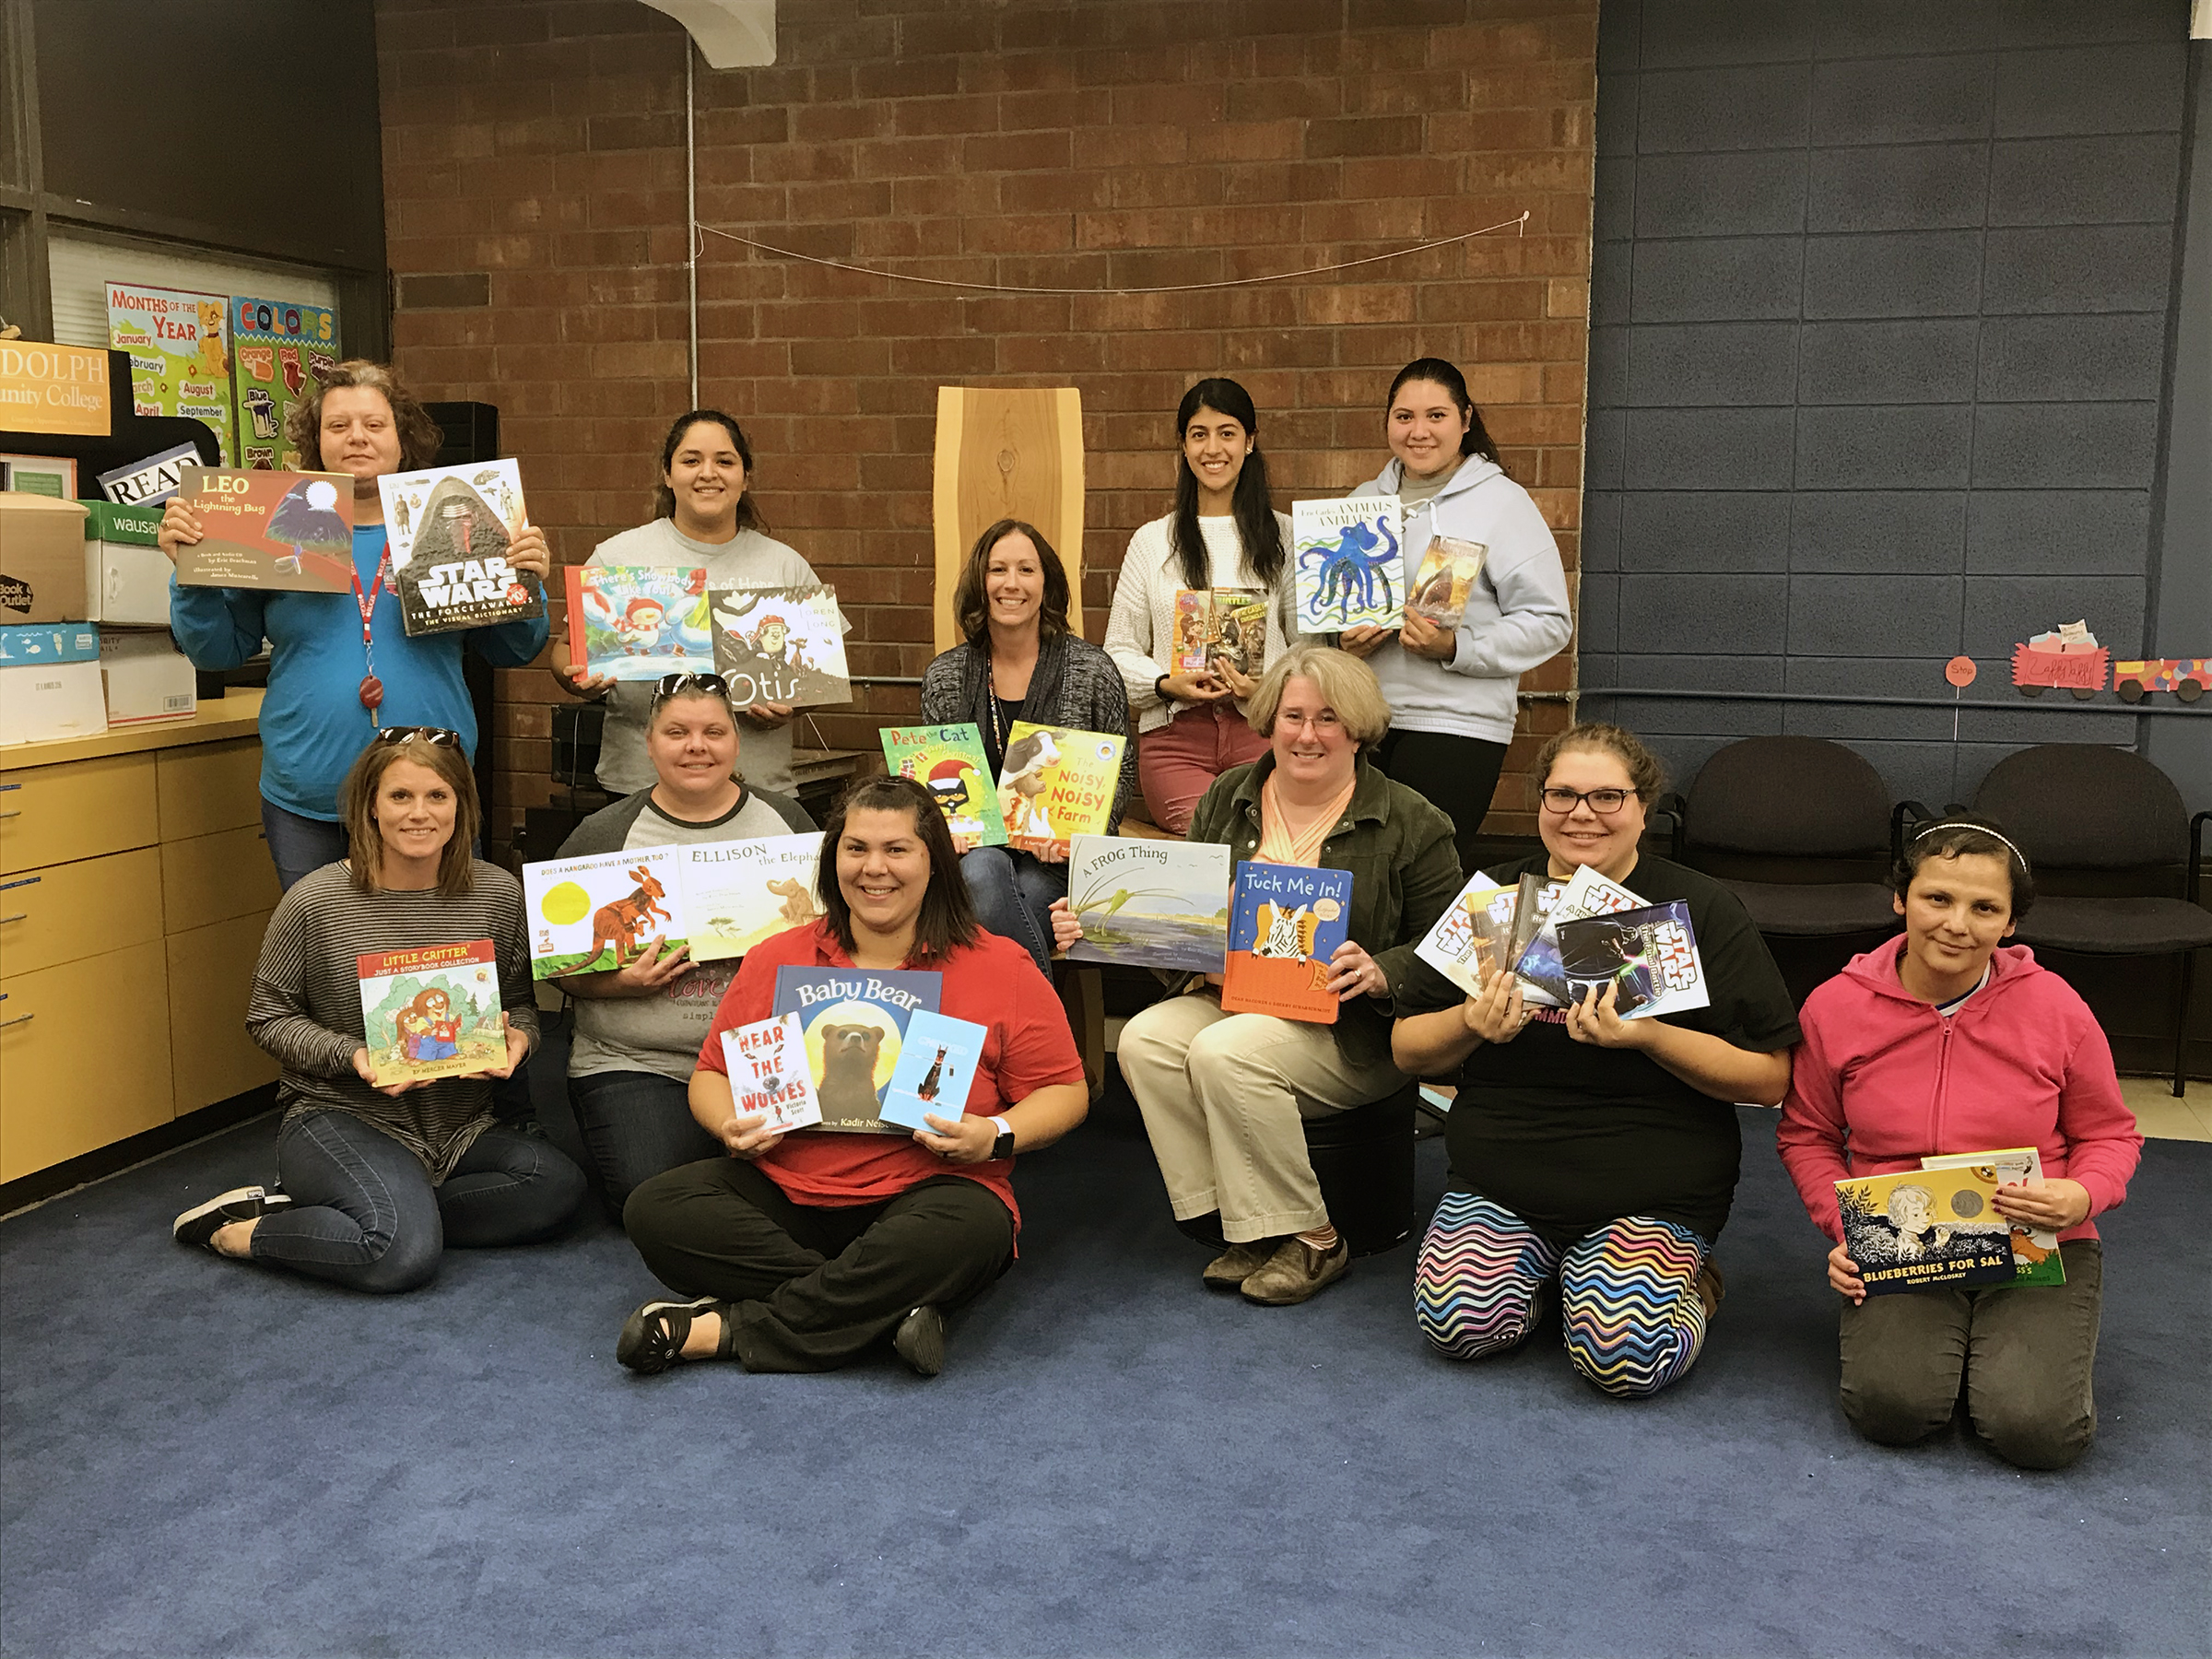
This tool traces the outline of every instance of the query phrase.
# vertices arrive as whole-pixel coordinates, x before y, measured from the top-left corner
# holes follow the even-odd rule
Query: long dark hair
[[[878,776],[852,784],[832,808],[825,825],[817,878],[817,893],[831,932],[849,955],[855,947],[850,908],[837,878],[837,850],[851,813],[866,810],[903,811],[910,814],[930,860],[930,877],[917,920],[912,956],[942,958],[957,947],[972,945],[981,930],[945,817],[926,789],[915,780],[901,776]]]
[[[662,447],[654,493],[654,508],[656,518],[674,518],[676,499],[665,479],[683,438],[691,427],[701,422],[717,424],[725,429],[745,470],[747,483],[735,508],[735,527],[768,534],[768,526],[757,506],[753,491],[755,463],[749,443],[735,418],[716,409],[693,409],[680,416],[670,428]]]
[[[1477,456],[1500,465],[1499,452],[1484,424],[1460,370],[1447,360],[1430,356],[1409,362],[1394,379],[1385,403],[1386,416],[1405,384],[1417,382],[1430,382],[1441,385],[1470,423],[1461,441],[1462,456]]]
[[[456,801],[453,830],[440,856],[438,891],[444,897],[460,897],[473,890],[474,845],[481,828],[481,811],[470,760],[457,742],[433,744],[418,735],[393,741],[372,738],[356,757],[340,786],[338,803],[347,840],[352,888],[364,894],[382,890],[384,844],[375,814],[382,776],[402,759],[430,769],[446,784]]]
[[[1004,518],[984,528],[975,542],[957,581],[953,603],[955,623],[970,644],[987,650],[989,605],[986,582],[991,553],[1003,538],[1018,532],[1031,541],[1038,553],[1044,586],[1040,607],[1040,642],[1068,633],[1071,588],[1064,565],[1049,540],[1033,524],[1018,519]]]
[[[1209,563],[1197,512],[1199,487],[1182,447],[1191,423],[1201,408],[1209,408],[1238,421],[1255,441],[1232,488],[1232,514],[1249,571],[1265,587],[1273,588],[1288,559],[1272,505],[1265,459],[1257,445],[1257,414],[1250,394],[1237,381],[1217,377],[1198,381],[1182,397],[1176,418],[1178,465],[1175,503],[1169,540],[1181,563],[1185,587],[1199,591],[1212,586]]]

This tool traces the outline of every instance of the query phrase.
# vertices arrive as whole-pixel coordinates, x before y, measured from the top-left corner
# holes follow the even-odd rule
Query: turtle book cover
[[[708,590],[715,669],[729,684],[733,700],[742,708],[759,703],[800,707],[849,702],[853,700],[843,640],[844,621],[831,586]]]
[[[806,1061],[805,1040],[796,1016],[788,1013],[721,1031],[720,1040],[735,1112],[741,1116],[765,1114],[766,1127],[780,1133],[819,1124],[822,1114]]]
[[[1477,871],[1416,947],[1417,955],[1468,995],[1479,994],[1485,978],[1511,960],[1510,949],[1518,906],[1518,887],[1500,884]]]
[[[891,1074],[879,1113],[884,1121],[911,1129],[932,1129],[924,1118],[956,1119],[963,1115],[988,1034],[984,1026],[920,1008],[911,1015],[899,1060]]]
[[[1108,830],[1120,777],[1125,737],[1017,720],[1008,731],[1005,761],[997,786],[997,802],[1010,846],[1034,853],[1065,846],[1074,834],[1099,835]]]
[[[1347,935],[1353,878],[1349,871],[1247,862],[1237,865],[1220,1006],[1227,1011],[1262,1013],[1311,1023],[1335,1024],[1340,999],[1326,989],[1330,957]]]
[[[1488,553],[1486,545],[1437,535],[1431,538],[1409,586],[1406,608],[1442,627],[1456,629],[1463,618],[1467,596],[1481,571]]]
[[[971,722],[958,724],[883,728],[879,737],[889,773],[919,781],[936,802],[955,837],[964,839],[966,846],[1007,844],[1007,831],[979,727]]]
[[[1078,834],[1071,839],[1068,869],[1068,903],[1083,927],[1083,937],[1066,953],[1073,959],[1215,973],[1224,971],[1229,919],[1230,851],[1225,845]]]
[[[918,1011],[937,1011],[943,976],[934,971],[817,969],[785,966],[778,968],[771,1011],[794,1016],[801,1029],[807,1066],[823,1118],[818,1127],[833,1132],[907,1135],[909,1129],[882,1118],[880,1107],[904,1048],[910,1021]]]
[[[1292,515],[1298,631],[1308,634],[1331,633],[1359,626],[1399,627],[1406,595],[1406,562],[1403,555],[1401,502],[1396,496],[1364,496],[1294,502]]]
[[[672,673],[713,672],[714,655],[704,568],[571,565],[564,571],[571,653],[579,651],[589,672],[620,680],[654,680]]]
[[[404,626],[408,636],[424,636],[543,616],[544,597],[535,581],[513,570],[507,557],[513,539],[527,524],[518,465],[508,460],[435,468],[380,477],[378,487],[385,517],[394,587],[401,602]]]
[[[438,947],[359,955],[357,959],[365,1035],[376,1087],[480,1073],[506,1065],[507,1048],[494,946],[488,938]]]
[[[1254,589],[1177,590],[1172,665],[1179,674],[1207,673],[1218,661],[1225,661],[1241,675],[1254,678],[1264,672],[1266,660],[1266,593]]]
[[[1570,1002],[1581,1002],[1588,993],[1615,987],[1615,1011],[1624,1018],[1649,1018],[1688,1011],[1711,1006],[1687,902],[1675,900],[1645,907],[1561,921],[1558,925],[1559,959]]]
[[[1954,1285],[2011,1283],[2017,1277],[2009,1224],[1991,1202],[2003,1181],[1993,1168],[1970,1166],[1847,1179],[1834,1182],[1845,1246],[1869,1295]]]
[[[692,959],[707,961],[738,958],[774,935],[812,924],[825,913],[815,893],[822,836],[816,832],[783,836],[678,846],[683,908]]]
[[[1923,1157],[1923,1170],[1970,1168],[1996,1186],[2019,1183],[2042,1177],[2040,1150],[2031,1147]],[[2017,1288],[2064,1285],[2066,1277],[2056,1233],[2008,1222]]]
[[[198,517],[203,535],[199,543],[179,547],[176,571],[179,585],[351,594],[354,581],[352,479],[347,475],[221,468],[187,464],[179,468],[178,499]]]
[[[524,865],[524,910],[534,979],[619,970],[637,959],[648,943],[658,936],[669,947],[688,943],[678,847],[640,849]]]

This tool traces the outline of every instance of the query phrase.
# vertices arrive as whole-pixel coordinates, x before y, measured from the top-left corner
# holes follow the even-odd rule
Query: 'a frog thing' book
[[[181,465],[177,497],[198,519],[203,536],[199,543],[179,547],[175,575],[180,585],[351,594],[354,583],[352,479],[347,475],[216,468]]]
[[[1118,787],[1125,737],[1017,720],[1008,731],[1005,761],[996,790],[1009,845],[1034,853],[1063,846],[1076,834],[1095,835],[1106,832]]]
[[[903,1051],[910,1022],[916,1011],[938,1009],[943,975],[931,971],[785,967],[778,968],[772,1007],[775,1014],[794,1014],[799,1022],[822,1119],[818,1127],[832,1132],[908,1134],[907,1129],[880,1116],[881,1101]]]
[[[1710,999],[1686,901],[1675,900],[1653,906],[1565,920],[1558,924],[1559,958],[1570,1002],[1580,1002],[1591,992],[1615,988],[1615,1012],[1624,1018],[1652,1018],[1709,1006]]]
[[[765,1115],[765,1128],[780,1133],[819,1124],[822,1116],[807,1062],[804,1037],[796,1015],[787,1014],[723,1030],[719,1035],[735,1111],[739,1116]]]
[[[581,661],[591,673],[623,680],[654,680],[672,673],[713,673],[714,658],[704,568],[570,565],[565,571],[571,661]]]
[[[1242,861],[1236,867],[1221,1006],[1227,1011],[1261,1013],[1312,1023],[1335,1024],[1340,1000],[1326,989],[1330,957],[1347,935],[1353,877],[1346,871]]]
[[[1394,495],[1295,502],[1292,511],[1297,626],[1300,633],[1335,632],[1358,626],[1399,627],[1406,590],[1400,500]]]
[[[2033,1147],[1923,1157],[1923,1170],[1967,1168],[1999,1186],[2040,1179],[2042,1173],[2039,1149]],[[2066,1278],[2056,1233],[2009,1222],[2009,1241],[2013,1254],[2016,1288],[2063,1285]]]
[[[1073,959],[1217,973],[1224,971],[1229,918],[1230,850],[1225,845],[1078,834],[1071,840],[1068,865],[1068,903],[1083,927],[1083,937],[1066,953]]]
[[[493,942],[483,938],[446,946],[360,955],[357,960],[367,1045],[376,1087],[480,1073],[506,1065],[507,1047]]]
[[[524,865],[523,872],[526,924],[534,979],[619,970],[637,959],[653,938],[663,939],[665,949],[686,944],[679,847],[658,847]]]
[[[1992,1204],[1999,1181],[1994,1169],[1962,1167],[1847,1179],[1834,1183],[1845,1245],[1869,1296],[1947,1285],[2014,1282],[2016,1271],[2009,1225]]]
[[[890,1076],[879,1113],[887,1123],[937,1133],[925,1118],[958,1119],[963,1115],[988,1033],[984,1026],[919,1008],[910,1016],[899,1060]]]
[[[741,708],[763,702],[794,707],[849,702],[851,692],[843,638],[845,624],[831,586],[768,589],[709,589],[708,597],[712,622],[715,668],[728,682],[733,700]]]
[[[378,485],[386,523],[394,588],[400,597],[406,631],[413,637],[542,617],[545,602],[535,581],[516,571],[508,560],[509,548],[527,522],[517,463],[508,459],[381,477]]]
[[[971,722],[959,724],[884,728],[878,735],[889,773],[919,781],[936,802],[955,837],[963,839],[963,846],[1006,846],[1008,836],[979,727]]]

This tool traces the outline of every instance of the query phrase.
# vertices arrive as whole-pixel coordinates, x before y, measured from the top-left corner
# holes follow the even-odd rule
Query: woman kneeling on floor
[[[943,816],[924,788],[909,779],[877,778],[850,789],[827,823],[818,888],[825,917],[771,938],[748,953],[719,1006],[690,1085],[691,1111],[729,1156],[673,1170],[639,1185],[624,1210],[627,1233],[653,1275],[688,1300],[648,1300],[623,1326],[616,1356],[629,1369],[651,1375],[681,1359],[735,1359],[755,1371],[825,1371],[849,1362],[888,1335],[898,1357],[920,1376],[935,1375],[943,1364],[946,1312],[975,1298],[1012,1265],[1018,1218],[1010,1183],[1015,1152],[1048,1147],[1082,1123],[1088,1105],[1082,1066],[1058,998],[1022,947],[979,927]],[[719,1041],[723,1030],[771,1018],[779,967],[940,972],[939,1013],[988,1029],[963,1115],[926,1118],[939,1129],[882,1134],[765,1131],[763,1115],[737,1116]]]
[[[1912,1444],[1950,1423],[1962,1388],[1975,1430],[2008,1463],[2045,1470],[2068,1465],[2091,1443],[2096,1423],[2091,1373],[2101,1305],[2101,1248],[2092,1217],[2123,1202],[2143,1140],[2121,1095],[2107,1040],[2082,997],[2020,946],[2002,946],[2034,900],[2030,871],[2012,843],[1987,819],[1952,818],[1919,832],[1892,876],[1905,935],[1859,957],[1809,996],[1801,1016],[1805,1032],[1779,1134],[1780,1152],[1814,1221],[1837,1243],[1828,1258],[1829,1283],[1842,1296],[1841,1404],[1854,1430],[1881,1444]],[[1993,1206],[2013,1226],[2015,1251],[2038,1250],[2026,1229],[2056,1234],[2064,1284],[1936,1287],[1869,1297],[1841,1235],[1834,1182],[1923,1168],[1923,1156],[2036,1147],[2042,1174],[1999,1187]]]
[[[281,1190],[243,1187],[184,1212],[172,1226],[175,1239],[228,1256],[256,1259],[356,1289],[386,1293],[414,1289],[434,1277],[444,1246],[487,1247],[539,1241],[562,1228],[584,1194],[583,1174],[540,1135],[494,1123],[492,1078],[505,1078],[528,1054],[538,1031],[520,885],[510,873],[471,856],[480,818],[472,773],[458,735],[437,727],[391,727],[380,733],[350,767],[338,798],[352,855],[307,874],[279,901],[266,930],[246,1017],[249,1034],[282,1065],[277,1161]],[[357,963],[361,955],[491,939],[506,1026],[506,1064],[478,1075],[374,1087]]]
[[[1541,852],[1491,874],[1509,886],[1527,873],[1562,883],[1586,866],[1653,904],[1686,900],[1711,1006],[1662,1018],[1622,1018],[1613,985],[1565,1008],[1536,1008],[1510,971],[1493,971],[1460,1006],[1399,1019],[1394,1035],[1397,1063],[1418,1076],[1462,1075],[1445,1134],[1452,1176],[1425,1238],[1416,1271],[1416,1321],[1434,1347],[1454,1359],[1483,1359],[1515,1347],[1537,1324],[1547,1284],[1556,1275],[1569,1357],[1578,1371],[1607,1394],[1649,1396],[1681,1378],[1696,1360],[1722,1289],[1711,1253],[1731,1209],[1742,1149],[1735,1101],[1777,1105],[1786,1090],[1798,1022],[1780,973],[1740,901],[1716,880],[1639,852],[1648,806],[1664,782],[1658,760],[1621,727],[1588,723],[1554,736],[1539,755]]]

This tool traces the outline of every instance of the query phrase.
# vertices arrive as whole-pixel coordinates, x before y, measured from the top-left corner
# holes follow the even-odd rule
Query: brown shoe
[[[1694,1288],[1700,1300],[1708,1321],[1712,1318],[1724,1296],[1724,1284],[1715,1258],[1709,1254],[1700,1269],[1694,1282]]]
[[[1300,1304],[1349,1270],[1349,1245],[1340,1237],[1333,1250],[1320,1252],[1295,1236],[1284,1240],[1267,1263],[1245,1279],[1240,1288],[1245,1299],[1265,1305],[1277,1306]]]
[[[1264,1238],[1253,1241],[1230,1244],[1224,1253],[1210,1262],[1202,1271],[1202,1282],[1210,1289],[1231,1291],[1239,1289],[1246,1278],[1268,1262],[1277,1252],[1279,1241],[1274,1238]]]

